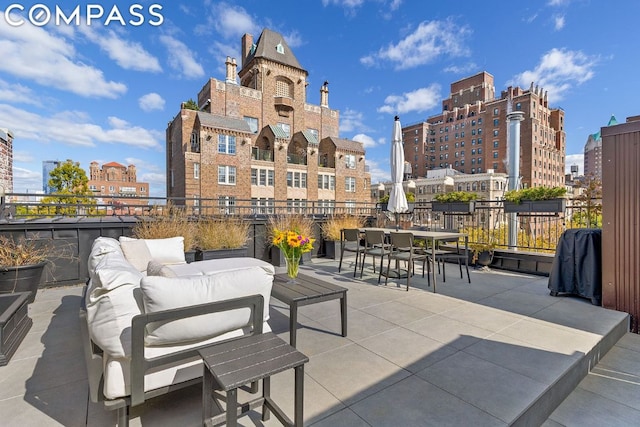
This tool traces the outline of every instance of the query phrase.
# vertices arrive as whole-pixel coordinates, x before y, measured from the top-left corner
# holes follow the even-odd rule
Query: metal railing
[[[31,193],[12,193],[3,198],[0,207],[0,218],[3,222],[20,221],[33,221],[39,218],[83,218],[117,216],[138,216],[161,215],[178,211],[194,218],[202,216],[234,216],[251,219],[263,219],[275,215],[303,215],[322,220],[332,216],[348,214],[365,217],[377,226],[396,226],[396,216],[382,210],[381,204],[345,202],[262,200],[240,199],[231,200],[221,199],[198,199],[194,205],[194,199],[178,198],[124,198],[116,196],[84,197],[56,195],[35,195]],[[513,216],[505,213],[502,201],[476,201],[475,213],[469,214],[459,214],[433,211],[430,202],[416,203],[412,212],[400,214],[398,220],[403,228],[416,227],[433,230],[456,229],[467,232],[471,243],[490,240],[500,249],[521,250],[539,252],[554,252],[562,232],[569,228],[602,228],[601,200],[591,200],[587,204],[569,200],[564,212],[547,214],[521,213],[516,216],[518,234],[516,247],[509,246],[507,232]],[[42,203],[45,197],[55,198],[54,202]],[[64,203],[68,200],[74,203]]]

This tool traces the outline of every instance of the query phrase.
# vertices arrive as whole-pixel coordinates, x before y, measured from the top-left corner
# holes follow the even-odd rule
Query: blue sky
[[[388,159],[393,118],[398,113],[403,125],[420,122],[441,111],[441,100],[449,95],[450,83],[484,70],[494,75],[497,94],[511,84],[526,88],[533,82],[548,91],[550,106],[564,108],[567,139],[567,167],[578,163],[582,172],[582,151],[589,134],[599,131],[613,113],[620,123],[630,116],[640,114],[637,105],[637,70],[640,65],[640,47],[636,40],[640,1],[561,0],[520,2],[491,0],[483,1],[434,2],[418,0],[295,0],[202,1],[79,2],[75,1],[2,2],[0,16],[0,126],[14,132],[14,192],[42,190],[42,161],[73,159],[88,171],[90,161],[136,164],[140,181],[150,182],[151,196],[165,196],[165,131],[168,123],[178,112],[181,101],[194,98],[210,76],[224,81],[226,55],[240,59],[240,38],[246,32],[257,38],[264,27],[281,32],[308,75],[307,103],[319,104],[321,83],[329,81],[329,106],[341,112],[340,136],[364,142],[373,183],[389,179]],[[80,21],[54,23],[56,5],[68,16],[79,5]],[[46,26],[46,12],[33,9],[33,20],[28,16],[33,4],[44,4],[53,14]],[[105,14],[87,23],[88,14],[99,15],[101,5]]]

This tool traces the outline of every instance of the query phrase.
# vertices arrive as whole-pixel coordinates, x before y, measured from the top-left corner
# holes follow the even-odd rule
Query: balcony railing
[[[287,153],[287,163],[292,164],[307,165],[307,156],[299,155],[291,153]]]
[[[179,209],[194,217],[201,216],[234,215],[241,217],[251,217],[275,215],[300,214],[319,218],[332,215],[349,214],[367,217],[380,226],[394,226],[396,217],[381,209],[381,204],[371,203],[333,202],[328,207],[326,201],[314,202],[269,201],[268,205],[261,205],[250,199],[236,199],[231,203],[225,201],[223,206],[218,199],[198,199],[194,205],[194,199],[180,198],[129,198],[125,200],[107,196],[89,196],[82,199],[72,196],[55,196],[56,202],[43,203],[43,199],[51,195],[41,195],[14,193],[2,198],[0,210],[0,222],[23,221],[33,221],[39,218],[53,218],[127,216],[140,216],[166,213],[171,210]],[[553,252],[563,231],[568,228],[600,228],[602,224],[600,199],[587,204],[569,200],[564,213],[548,214],[521,213],[517,215],[518,227],[517,245],[515,249],[508,246],[508,223],[511,217],[503,212],[503,201],[477,201],[474,214],[452,214],[432,211],[430,202],[416,203],[412,213],[400,215],[401,224],[426,229],[457,229],[467,231],[471,242],[485,240],[489,237],[501,248],[549,252]]]
[[[273,162],[273,151],[271,150],[267,150],[261,149],[257,147],[252,147],[252,160],[260,160]]]

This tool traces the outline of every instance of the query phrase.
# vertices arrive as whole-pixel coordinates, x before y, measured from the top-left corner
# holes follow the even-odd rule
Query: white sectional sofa
[[[103,401],[107,408],[118,410],[118,425],[127,425],[129,407],[143,403],[146,399],[198,381],[202,375],[202,366],[197,349],[215,342],[270,330],[268,324],[268,308],[274,272],[273,265],[253,258],[233,258],[204,261],[188,264],[184,261],[183,238],[145,240],[122,237],[119,241],[111,238],[99,237],[94,241],[88,261],[90,277],[85,290],[82,310],[80,314],[84,337],[91,398],[94,402]]]

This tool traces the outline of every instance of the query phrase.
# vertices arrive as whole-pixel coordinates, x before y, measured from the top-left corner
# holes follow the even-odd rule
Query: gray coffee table
[[[290,345],[296,347],[297,316],[298,308],[299,307],[334,299],[340,299],[341,322],[342,336],[347,337],[347,289],[337,285],[332,284],[317,278],[300,273],[293,284],[286,274],[276,274],[274,281],[271,296],[286,304],[290,307]]]

